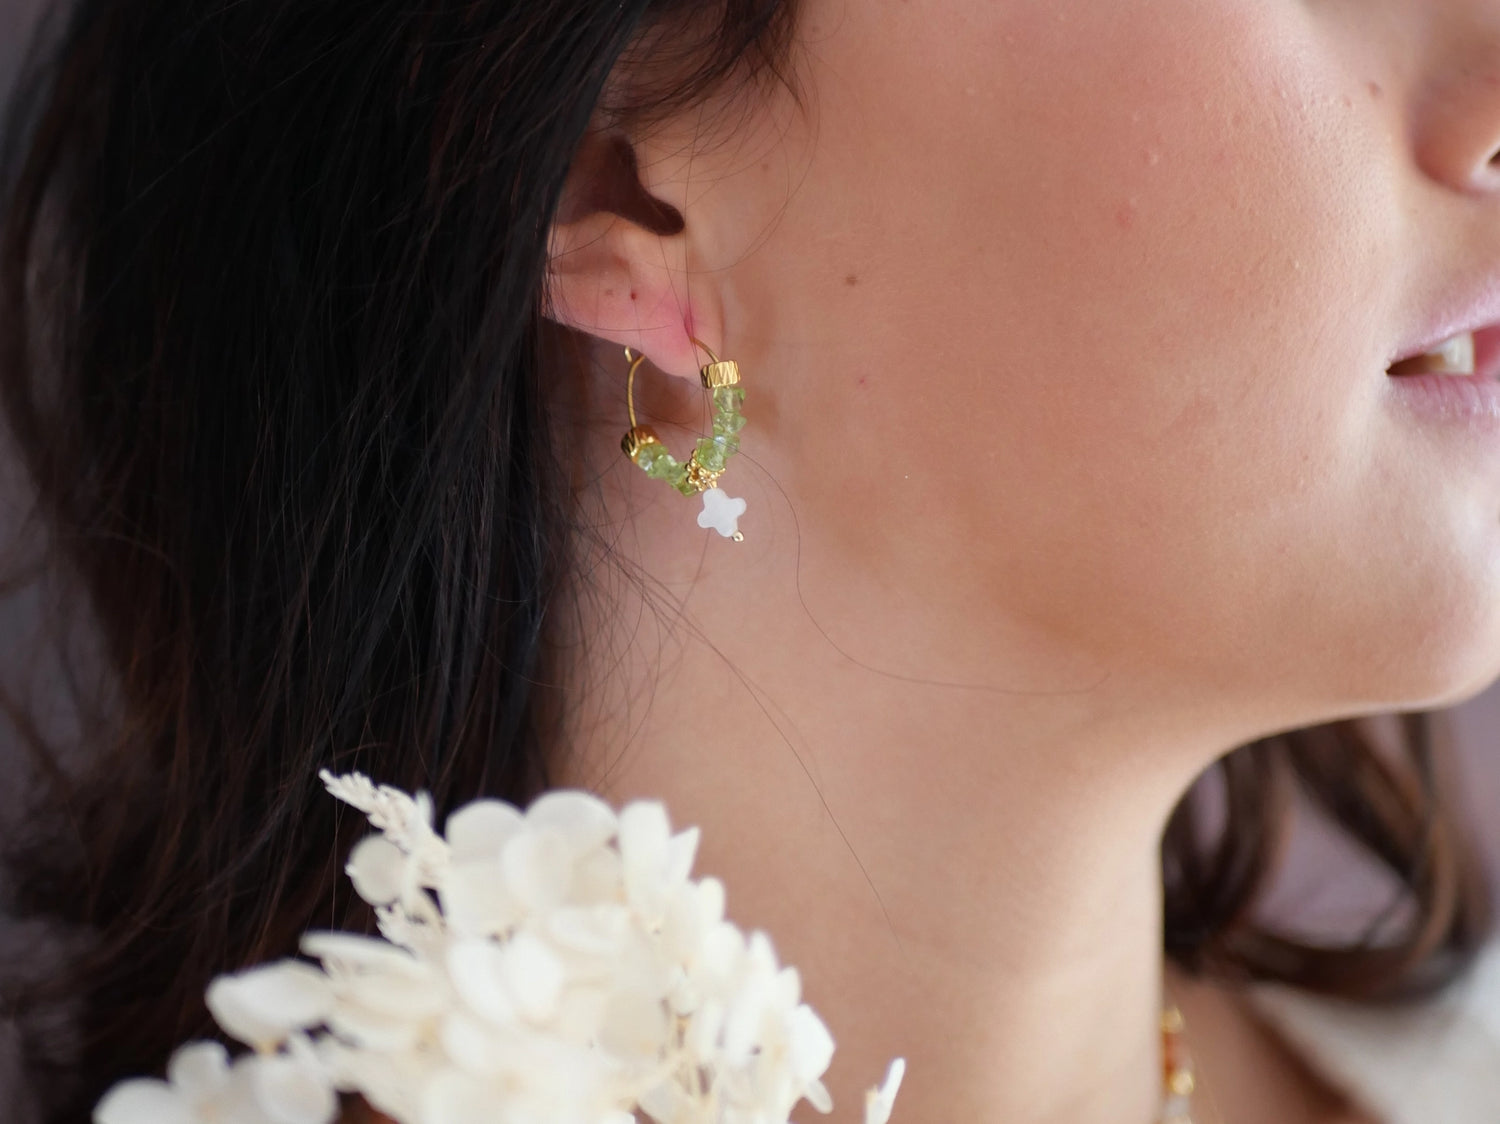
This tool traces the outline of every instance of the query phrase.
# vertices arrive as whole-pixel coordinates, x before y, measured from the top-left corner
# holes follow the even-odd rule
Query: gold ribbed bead
[[[708,389],[716,389],[721,387],[738,385],[741,380],[737,363],[733,361],[718,361],[702,367],[700,373],[703,386]]]
[[[632,462],[641,449],[647,446],[661,443],[657,435],[649,426],[636,426],[628,431],[621,440],[621,449]]]

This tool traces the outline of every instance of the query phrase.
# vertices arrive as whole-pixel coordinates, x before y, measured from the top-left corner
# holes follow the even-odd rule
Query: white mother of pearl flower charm
[[[703,491],[703,509],[697,517],[698,525],[703,528],[716,530],[723,537],[743,542],[743,535],[737,528],[738,518],[746,512],[747,502],[742,498],[733,498],[720,488],[713,487]]]

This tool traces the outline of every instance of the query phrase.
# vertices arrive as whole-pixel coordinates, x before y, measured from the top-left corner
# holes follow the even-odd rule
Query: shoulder
[[[1500,942],[1490,944],[1467,974],[1437,996],[1416,1003],[1393,1006],[1376,1006],[1324,998],[1283,986],[1259,985],[1249,990],[1250,1007],[1322,1077],[1378,1119],[1389,1124],[1493,1124],[1500,1119]]]

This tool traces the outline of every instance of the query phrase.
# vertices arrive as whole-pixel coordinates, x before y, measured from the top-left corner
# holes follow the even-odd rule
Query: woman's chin
[[[1489,608],[1473,610],[1443,629],[1435,619],[1403,650],[1393,650],[1373,670],[1363,694],[1371,711],[1407,711],[1443,709],[1469,701],[1500,680],[1500,613],[1494,608],[1500,604],[1500,597]]]

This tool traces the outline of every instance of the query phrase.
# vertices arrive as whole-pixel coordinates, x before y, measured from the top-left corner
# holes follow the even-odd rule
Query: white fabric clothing
[[[1398,1008],[1370,1006],[1325,998],[1277,985],[1257,985],[1250,990],[1251,1005],[1315,1072],[1381,1124],[1500,1124],[1500,945],[1498,941],[1485,951],[1469,973],[1438,996]]]

